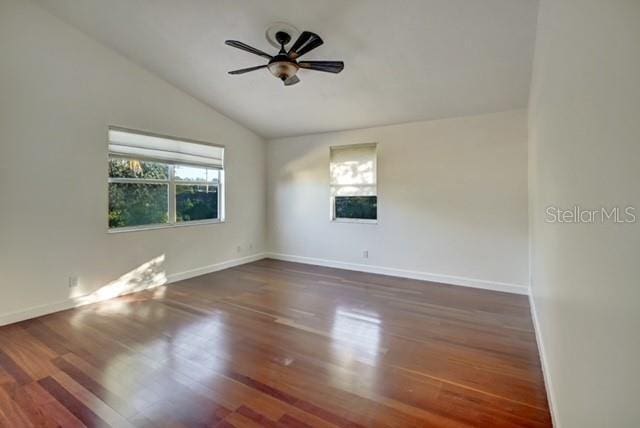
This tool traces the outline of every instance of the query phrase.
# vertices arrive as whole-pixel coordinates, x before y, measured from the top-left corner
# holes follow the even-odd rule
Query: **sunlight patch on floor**
[[[167,277],[163,267],[165,260],[165,255],[163,254],[144,263],[107,284],[88,294],[80,296],[71,296],[78,306],[105,301],[123,295],[161,286],[167,283]],[[99,310],[110,311],[114,311],[123,310],[128,302],[116,300],[112,302],[108,302],[101,306]],[[160,298],[164,295],[166,287],[156,288],[153,294],[154,299]]]

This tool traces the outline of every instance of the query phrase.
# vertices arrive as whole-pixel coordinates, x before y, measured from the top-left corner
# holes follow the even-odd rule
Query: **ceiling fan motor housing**
[[[283,31],[278,31],[276,34],[276,41],[282,46],[286,45],[287,44],[291,41],[291,36],[287,33]]]

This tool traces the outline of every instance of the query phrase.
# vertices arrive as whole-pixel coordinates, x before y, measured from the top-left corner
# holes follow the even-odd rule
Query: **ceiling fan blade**
[[[258,49],[241,42],[233,40],[227,40],[224,44],[258,55],[264,57],[268,59],[274,58],[270,55]]]
[[[303,31],[300,35],[294,44],[289,51],[288,55],[291,59],[295,59],[316,48],[324,43],[320,36],[314,33],[307,31]]]
[[[303,31],[293,45],[291,47],[288,53],[289,57],[290,56],[299,49],[312,37],[314,33],[309,32],[307,31]]]
[[[302,61],[297,63],[300,68],[326,72],[333,73],[340,73],[343,69],[345,64],[341,61]]]
[[[242,74],[252,71],[260,69],[265,68],[267,67],[266,63],[265,65],[261,65],[247,68],[230,71],[228,73],[233,75]]]
[[[290,86],[296,84],[300,82],[300,79],[295,75],[292,76],[284,81],[284,85],[286,86]]]

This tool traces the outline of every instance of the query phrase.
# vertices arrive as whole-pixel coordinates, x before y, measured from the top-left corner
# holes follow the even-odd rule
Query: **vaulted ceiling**
[[[135,0],[38,0],[46,9],[176,86],[264,137],[268,138],[494,112],[527,107],[538,2],[534,0]],[[302,70],[299,74],[302,83],[286,88],[265,69],[238,76],[227,75],[227,71],[264,63],[263,58],[226,46],[225,39],[236,39],[271,53],[274,49],[265,39],[265,28],[277,21],[287,22],[302,30],[311,30],[321,35],[326,43],[303,57],[308,60],[344,60],[346,69],[339,75]]]

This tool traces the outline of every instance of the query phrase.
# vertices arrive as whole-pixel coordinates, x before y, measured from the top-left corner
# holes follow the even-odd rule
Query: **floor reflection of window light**
[[[381,321],[375,313],[363,314],[340,308],[338,308],[335,313],[332,329],[332,338],[336,339],[332,345],[337,357],[345,360],[344,363],[349,364],[351,362],[360,361],[367,364],[376,364],[379,352],[380,338],[380,327]]]

